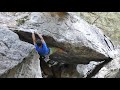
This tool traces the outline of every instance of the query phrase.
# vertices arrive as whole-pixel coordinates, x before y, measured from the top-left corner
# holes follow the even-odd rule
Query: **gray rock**
[[[6,28],[0,27],[0,75],[1,79],[3,77],[10,78],[8,77],[13,78],[19,78],[23,77],[28,78],[39,78],[43,77],[41,75],[41,71],[39,65],[39,61],[38,59],[39,57],[34,48],[33,45],[27,43],[19,40],[19,39],[18,35]]]
[[[101,68],[98,73],[94,76],[91,78],[120,78],[120,50],[118,49],[117,48],[115,52],[116,54],[116,55],[114,59],[110,62]]]
[[[90,25],[79,17],[70,13],[69,13],[63,17],[62,18],[58,16],[57,15],[52,17],[49,13],[45,12],[41,13],[37,12],[34,12],[30,14],[29,19],[28,21],[27,21],[22,25],[18,27],[18,30],[21,30],[29,32],[32,30],[35,30],[41,33],[45,36],[52,38],[52,41],[47,44],[49,44],[55,46],[53,47],[58,47],[62,49],[64,51],[62,52],[58,52],[51,55],[51,59],[57,61],[55,60],[65,63],[77,63],[75,64],[82,63],[88,63],[91,61],[98,61],[109,60],[109,58],[113,58],[115,54],[111,53],[114,51],[114,47],[113,45],[107,36],[105,36],[103,32],[98,28],[96,26]]]
[[[15,14],[11,13],[10,12],[10,16],[5,14],[2,14],[2,16],[7,16],[7,18],[3,20],[4,19],[0,18],[7,24],[3,24],[2,26],[9,26],[9,29],[14,30],[19,30],[27,32],[31,32],[31,30],[34,30],[39,32],[43,34],[46,38],[45,40],[49,46],[61,48],[63,50],[62,51],[55,53],[49,57],[53,60],[60,62],[71,64],[80,64],[78,65],[70,65],[70,67],[68,68],[63,69],[61,72],[61,77],[86,77],[89,72],[93,72],[92,71],[95,67],[95,66],[99,64],[99,61],[108,60],[110,59],[108,58],[113,58],[114,62],[112,61],[114,64],[120,61],[116,57],[115,59],[114,46],[111,41],[100,29],[93,25],[91,25],[86,22],[81,18],[74,15],[72,14],[74,13],[68,13],[61,17],[56,14],[57,15],[51,15],[50,13],[46,12],[34,12],[30,13],[26,12],[27,13],[17,13]],[[107,77],[119,77],[119,69],[116,70],[114,76],[111,72],[111,69],[108,68],[106,73],[102,74],[101,69],[100,72],[94,77],[106,77],[106,75],[107,74],[108,76]],[[10,49],[13,54],[14,52],[16,57],[13,58],[11,54],[8,54],[8,57],[15,59],[20,58],[19,54],[17,54],[14,50]],[[6,51],[2,50],[4,51],[0,51],[2,56],[4,56],[6,52]],[[24,65],[20,65],[20,67],[24,67],[28,70],[25,63],[25,67]],[[21,24],[21,20],[25,20],[25,22]],[[5,50],[8,48],[4,45],[3,45]],[[13,71],[16,70],[20,71],[17,68],[16,67]],[[23,17],[28,16],[27,20]],[[9,75],[11,76],[12,71],[10,71]],[[22,77],[25,75],[20,74],[20,77]],[[11,23],[6,21],[10,20],[12,22]],[[11,19],[11,14],[12,14],[13,17]],[[17,77],[18,75],[19,74],[15,75],[13,75]],[[16,19],[19,22],[15,22]],[[96,62],[90,62],[92,61],[98,61]],[[112,64],[110,64],[110,67],[112,67]],[[1,42],[1,45],[5,43],[3,43]],[[116,68],[118,67],[119,63],[118,64]],[[77,71],[79,72],[79,74],[76,72]],[[108,72],[111,73],[108,75]],[[10,46],[8,45],[10,48],[11,46],[10,44]],[[15,45],[12,46],[15,47]],[[6,76],[5,74],[4,78]],[[13,26],[15,27],[10,27]],[[87,65],[82,65],[85,64]],[[60,69],[55,69],[58,70]]]
[[[82,78],[86,78],[96,67],[96,65],[98,65],[103,62],[99,62],[91,61],[90,63],[85,65],[83,64],[78,64],[76,68],[76,69],[82,77]]]

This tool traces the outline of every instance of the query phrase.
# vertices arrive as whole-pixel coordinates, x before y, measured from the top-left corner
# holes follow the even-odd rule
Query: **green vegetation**
[[[54,53],[59,49],[55,47],[50,47],[50,55]]]
[[[19,26],[25,23],[25,21],[29,20],[28,19],[28,16],[26,16],[17,20],[16,21],[18,26]]]

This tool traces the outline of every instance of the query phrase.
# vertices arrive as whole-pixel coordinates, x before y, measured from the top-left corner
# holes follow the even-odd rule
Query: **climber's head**
[[[41,40],[39,39],[38,38],[36,42],[37,46],[39,46],[39,48],[42,44]]]

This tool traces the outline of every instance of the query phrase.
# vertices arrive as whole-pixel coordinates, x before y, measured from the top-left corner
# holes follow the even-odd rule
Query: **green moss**
[[[28,21],[28,16],[26,16],[20,19],[16,20],[18,26],[24,24],[27,19]]]
[[[55,47],[50,47],[50,55],[54,53],[59,49]]]
[[[28,19],[28,16],[25,16],[24,19]]]
[[[16,21],[18,26],[24,24],[25,22],[25,20],[23,19],[19,19],[17,20]]]

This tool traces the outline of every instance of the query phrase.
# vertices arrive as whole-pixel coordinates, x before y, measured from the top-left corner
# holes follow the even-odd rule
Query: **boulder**
[[[52,69],[48,68],[46,64],[43,64],[44,71],[51,76],[58,77],[76,78],[79,77],[91,77],[95,75],[104,65],[107,62],[109,65],[108,61],[114,62],[110,60],[114,59],[116,62],[115,57],[115,48],[111,41],[100,29],[93,25],[89,24],[80,17],[78,17],[72,13],[64,12],[60,13],[54,12],[56,13],[42,12],[33,12],[27,13],[29,12],[23,13],[19,13],[17,12],[15,13],[10,13],[10,15],[6,13],[1,14],[4,18],[7,17],[4,21],[1,17],[5,24],[0,24],[0,26],[6,26],[11,30],[18,34],[20,38],[20,40],[27,42],[26,45],[28,44],[29,45],[33,44],[32,42],[31,33],[32,30],[37,31],[42,34],[48,46],[51,47],[59,48],[62,50],[55,53],[50,56],[51,59],[60,63],[63,63],[68,66],[62,67],[58,65],[53,67]],[[20,70],[26,74],[27,74],[23,71],[28,70],[29,73],[34,73],[31,71],[35,71],[32,66],[33,66],[39,63],[37,59],[39,58],[36,58],[36,64],[27,65],[29,64],[27,63],[32,63],[32,61],[34,62],[34,58],[37,56],[34,57],[30,57],[33,58],[33,59],[26,59],[19,64],[20,65],[16,64],[17,66],[10,70],[12,70],[11,72],[9,69],[9,73],[3,74],[2,77],[13,77],[14,70],[15,71],[19,71]],[[19,78],[20,77],[24,77],[24,74],[20,74]],[[28,50],[31,50],[32,48],[27,47]],[[30,74],[27,75],[27,77],[31,77],[34,75],[29,76]],[[29,70],[29,67],[33,68],[31,69],[33,70]],[[2,52],[1,55],[5,55]],[[25,69],[21,70],[21,67]],[[17,65],[18,66],[20,67],[18,69]],[[38,38],[37,34],[36,37]],[[7,21],[10,20],[10,22]],[[27,43],[31,43],[31,44],[29,44]],[[35,52],[34,55],[36,55]],[[11,14],[12,14],[12,18],[11,15]],[[15,77],[16,73],[14,76]]]
[[[18,35],[11,31],[6,27],[0,27],[0,78],[42,78],[41,71],[39,63],[39,56],[35,50],[32,44],[31,44],[21,41],[20,40],[18,36]]]
[[[29,32],[32,30],[38,31],[38,32],[43,34],[44,36],[48,37],[46,41],[49,44],[47,45],[52,45],[53,47],[57,47],[62,49],[62,52],[59,52],[59,51],[50,56],[51,59],[59,62],[59,61],[64,63],[75,64],[86,64],[90,62],[91,61],[99,61],[108,60],[114,57],[114,54],[112,53],[114,50],[114,46],[111,41],[100,29],[93,25],[90,25],[82,19],[71,13],[67,13],[63,16],[61,17],[58,15],[52,15],[48,12],[33,12],[28,16],[28,20],[24,23],[21,25],[17,27],[17,29],[22,31]]]

